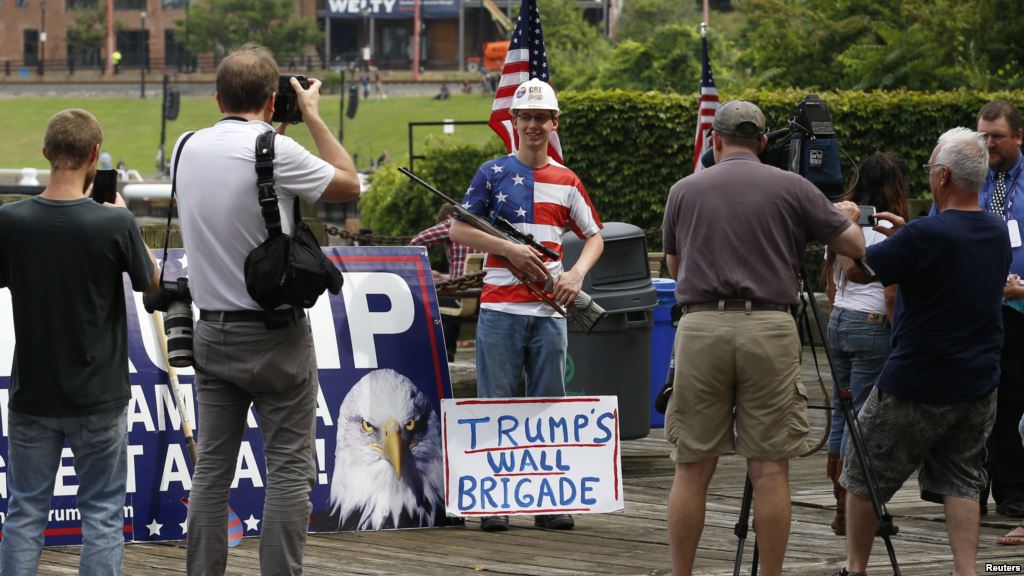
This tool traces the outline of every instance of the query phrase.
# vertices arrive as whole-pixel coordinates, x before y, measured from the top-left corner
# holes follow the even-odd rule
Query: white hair
[[[939,148],[934,163],[943,165],[950,170],[952,182],[958,188],[966,192],[977,193],[985,183],[989,166],[989,155],[983,135],[964,127],[956,127],[945,132],[938,139]]]

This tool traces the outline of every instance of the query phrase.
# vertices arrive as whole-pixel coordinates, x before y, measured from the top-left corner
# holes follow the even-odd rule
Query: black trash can
[[[610,222],[600,231],[605,243],[603,255],[585,277],[582,288],[608,313],[588,335],[572,322],[568,326],[568,352],[566,372],[566,391],[570,396],[614,395],[618,397],[620,436],[624,439],[642,438],[650,432],[649,383],[650,379],[651,333],[654,322],[653,310],[658,304],[657,292],[651,281],[644,233],[640,228],[626,223]],[[575,265],[584,244],[573,232],[563,235],[563,259],[566,270]]]

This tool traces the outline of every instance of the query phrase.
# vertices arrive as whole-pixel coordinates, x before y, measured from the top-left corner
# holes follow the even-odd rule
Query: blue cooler
[[[664,428],[664,416],[656,411],[654,407],[654,401],[666,381],[675,337],[675,329],[672,325],[671,310],[676,303],[675,294],[676,283],[673,279],[661,278],[652,278],[652,283],[656,290],[658,302],[654,310],[654,322],[651,333],[650,408],[650,424],[652,428]]]

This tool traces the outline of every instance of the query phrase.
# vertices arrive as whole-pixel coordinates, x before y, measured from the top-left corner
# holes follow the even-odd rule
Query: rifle
[[[493,224],[469,212],[465,207],[420,178],[406,167],[400,167],[399,171],[413,181],[451,205],[460,220],[492,236],[517,244],[530,246],[550,260],[558,260],[559,253],[535,240],[532,234],[525,234],[517,229],[504,218],[497,216]],[[548,272],[543,291],[531,283],[525,274],[506,259],[502,258],[512,273],[533,293],[562,316],[580,326],[586,334],[590,334],[594,327],[606,314],[605,310],[594,301],[592,297],[581,290],[568,308],[564,308],[548,294],[554,287],[554,278]]]

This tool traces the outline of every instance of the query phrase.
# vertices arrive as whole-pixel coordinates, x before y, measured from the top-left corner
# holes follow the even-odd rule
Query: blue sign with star
[[[311,531],[370,530],[435,526],[444,522],[443,464],[439,423],[440,398],[452,396],[437,301],[425,249],[416,247],[347,247],[324,249],[346,277],[340,295],[325,293],[308,313],[316,354],[319,378],[316,424],[316,478],[312,494]],[[177,540],[186,537],[186,505],[191,483],[191,464],[184,442],[181,420],[151,316],[143,308],[141,294],[133,293],[125,280],[132,396],[128,408],[128,481],[124,512],[124,536],[127,541]],[[266,480],[262,438],[251,408],[230,497],[229,540],[259,535]],[[46,545],[81,544],[81,519],[76,500],[77,485],[70,448],[65,447],[58,470],[45,537]],[[0,289],[0,531],[7,515],[7,406],[14,342],[10,292]],[[196,409],[193,368],[177,369],[185,414],[194,427],[197,444],[203,443],[203,422]],[[170,250],[165,266],[167,279],[187,274],[187,257],[183,250]]]

